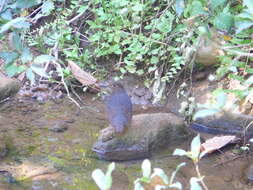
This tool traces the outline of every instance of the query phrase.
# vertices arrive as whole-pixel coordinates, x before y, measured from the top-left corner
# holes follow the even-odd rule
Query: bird
[[[106,86],[109,87],[110,92],[106,97],[105,95],[104,101],[106,108],[106,114],[110,124],[114,129],[116,133],[121,134],[125,132],[126,128],[127,128],[131,125],[132,115],[132,103],[130,98],[126,91],[121,83],[117,82],[114,82]]]

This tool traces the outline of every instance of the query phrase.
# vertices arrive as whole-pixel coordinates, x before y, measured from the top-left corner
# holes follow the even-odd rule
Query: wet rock
[[[223,112],[223,113],[214,114],[214,115],[203,118],[200,118],[195,121],[195,123],[200,124],[202,125],[199,126],[205,126],[202,128],[196,128],[192,127],[193,125],[190,126],[190,128],[199,133],[200,133],[201,137],[206,140],[216,135],[235,135],[244,139],[247,140],[253,137],[253,128],[249,127],[245,128],[246,126],[250,126],[252,121],[253,121],[253,117],[248,115],[242,114],[236,114]]]
[[[186,133],[183,119],[171,113],[155,113],[151,114],[142,114],[133,116],[131,126],[123,135],[119,135],[115,134],[113,127],[109,127],[103,130],[97,142],[94,144],[93,149],[98,155],[101,158],[107,160],[116,160],[120,161],[136,159],[144,158],[150,156],[152,151],[174,142],[174,141],[187,136]]]
[[[12,96],[13,96],[19,91],[20,87],[20,85],[18,81],[11,79],[7,77],[0,73],[0,101]]]
[[[60,133],[58,132],[63,132],[67,130],[68,129],[68,125],[66,121],[58,121],[50,128],[49,129],[50,131]]]

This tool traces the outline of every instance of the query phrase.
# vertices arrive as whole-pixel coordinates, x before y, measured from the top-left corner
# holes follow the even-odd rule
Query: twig
[[[73,102],[81,109],[81,107],[76,100],[73,99],[70,94],[69,91],[67,84],[65,82],[63,72],[61,67],[60,64],[55,61],[54,63],[55,63],[58,68],[60,72],[61,77],[61,81],[63,84],[67,93],[68,98]]]
[[[196,163],[195,162],[195,166],[197,174],[201,184],[204,188],[206,190],[208,190],[208,188],[205,183],[204,184],[203,178],[200,173],[198,164]]]

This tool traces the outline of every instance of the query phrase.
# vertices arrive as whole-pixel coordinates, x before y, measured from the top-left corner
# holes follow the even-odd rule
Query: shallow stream
[[[49,101],[42,104],[33,101],[17,99],[6,102],[0,105],[0,124],[1,142],[7,142],[8,155],[0,160],[0,190],[94,190],[98,189],[91,178],[91,174],[94,169],[101,168],[104,172],[110,162],[99,160],[96,155],[90,149],[98,136],[99,130],[105,127],[108,123],[105,117],[104,109],[102,103],[98,101],[93,101],[91,97],[86,97],[82,100],[88,104],[81,110],[68,99],[57,100],[57,102]],[[251,157],[247,156],[235,156],[231,149],[225,152],[213,154],[200,161],[200,171],[205,177],[205,181],[210,190],[235,190],[242,189],[244,190],[253,188],[245,179],[244,175],[245,171],[253,161]],[[191,138],[183,142],[176,142],[172,145],[168,145],[166,149],[159,153],[154,153],[151,159],[152,166],[164,169],[169,176],[172,173],[178,164],[182,162],[188,162],[178,174],[177,180],[181,181],[184,185],[184,189],[189,189],[189,182],[190,178],[197,175],[190,160],[183,158],[178,158],[171,156],[174,149],[179,148],[188,149]],[[117,190],[129,189],[133,189],[133,183],[136,178],[141,177],[141,160],[136,161],[116,163],[116,170],[114,177],[115,186]],[[12,183],[9,182],[4,172],[9,172],[17,182]],[[56,128],[60,128],[60,133]],[[141,109],[137,112],[141,113]]]

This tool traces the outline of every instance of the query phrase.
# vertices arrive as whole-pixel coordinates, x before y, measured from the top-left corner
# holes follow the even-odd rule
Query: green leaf
[[[204,11],[204,8],[201,2],[197,0],[193,1],[191,6],[192,8],[190,13],[192,17],[193,16],[202,14],[206,14],[206,11]]]
[[[41,10],[43,15],[47,16],[48,15],[50,14],[53,9],[54,11],[54,3],[52,1],[48,0],[48,1],[43,2]]]
[[[26,76],[28,80],[30,80],[32,86],[35,82],[35,75],[32,70],[31,68],[28,68],[26,72]]]
[[[229,13],[223,13],[225,12],[221,13],[215,17],[214,22],[214,24],[218,29],[223,30],[230,31],[231,29],[234,25],[234,16]]]
[[[25,22],[26,18],[24,17],[18,17],[16,18],[11,20],[2,26],[0,30],[0,34],[5,32],[11,28],[12,27],[19,28],[23,28],[21,27],[27,28],[27,22]]]
[[[95,169],[92,173],[92,177],[95,182],[100,189],[103,190],[108,190],[107,186],[106,185],[104,172],[103,174],[102,170],[98,169]]]
[[[184,0],[176,0],[175,5],[175,9],[178,16],[179,16],[183,13],[185,6]]]
[[[44,54],[44,55],[37,56],[34,60],[34,63],[36,63],[40,64],[52,61],[56,61],[56,59],[52,56]]]
[[[40,1],[34,0],[17,0],[16,5],[17,8],[29,8],[40,3]]]
[[[152,56],[151,59],[151,64],[157,64],[159,61],[158,57],[156,56]]]
[[[12,63],[18,58],[18,53],[14,52],[0,52],[0,59],[1,57],[4,61],[5,65]]]
[[[204,117],[213,115],[219,112],[219,110],[215,109],[205,109],[197,111],[194,115],[193,120],[196,120],[198,118],[203,118]]]
[[[20,36],[17,32],[13,32],[12,35],[12,44],[15,49],[19,52],[22,52],[23,46]]]
[[[105,177],[105,185],[107,189],[110,189],[112,185],[112,179],[111,175],[113,171],[115,168],[115,164],[113,161],[108,167]]]
[[[147,159],[145,159],[142,163],[142,167],[141,165],[142,169],[143,177],[148,178],[150,177],[151,171],[151,162]]]
[[[200,136],[198,135],[192,140],[191,145],[191,152],[194,159],[198,159],[198,158],[200,151],[201,145]]]
[[[199,184],[198,181],[199,183],[199,179],[195,178],[197,177],[193,177],[190,179],[190,183],[191,187],[190,190],[202,190],[202,188]]]
[[[0,16],[3,18],[1,19],[7,20],[11,20],[12,18],[12,14],[11,9],[7,9],[0,14]]]
[[[185,150],[179,149],[175,149],[173,153],[173,155],[178,156],[186,156],[188,154]]]
[[[26,67],[22,65],[23,66],[17,66],[14,64],[10,64],[5,67],[6,72],[9,77],[12,77],[26,70]]]
[[[40,76],[47,78],[51,77],[46,73],[45,69],[42,64],[32,64],[30,68],[34,71],[32,72],[34,72]]]
[[[136,2],[134,6],[133,5],[132,10],[135,12],[139,12],[143,11],[144,7],[144,5],[137,2]]]
[[[31,61],[32,61],[33,57],[29,49],[28,48],[24,48],[23,50],[20,58],[21,58],[22,63],[27,63]]]
[[[211,9],[214,10],[218,7],[220,6],[224,6],[227,1],[228,0],[211,0]]]

